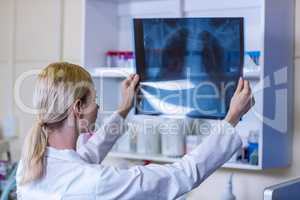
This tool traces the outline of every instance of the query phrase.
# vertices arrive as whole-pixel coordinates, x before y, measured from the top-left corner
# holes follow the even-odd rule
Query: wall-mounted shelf
[[[119,67],[112,68],[108,67],[98,67],[100,68],[96,68],[88,71],[91,73],[92,77],[96,77],[111,78],[124,78],[133,73],[134,73],[134,69],[131,68]]]
[[[244,78],[252,80],[259,80],[261,78],[262,74],[261,75],[262,71],[258,68],[260,68],[258,65],[257,69],[250,70],[250,69],[244,67],[243,76]]]
[[[115,158],[119,158],[133,160],[146,160],[155,162],[166,163],[171,163],[175,162],[179,160],[178,158],[174,158],[161,155],[147,155],[135,153],[130,153],[116,152],[112,152],[108,154],[108,155]]]
[[[180,160],[180,158],[166,157],[168,156],[158,155],[147,155],[135,153],[130,153],[116,152],[112,152],[107,155],[113,158],[118,158],[131,160],[150,161],[160,163],[172,163],[176,162]],[[261,168],[262,167],[253,165],[240,163],[229,163],[229,162],[225,164],[224,163],[223,168],[246,169],[244,170],[261,170]]]

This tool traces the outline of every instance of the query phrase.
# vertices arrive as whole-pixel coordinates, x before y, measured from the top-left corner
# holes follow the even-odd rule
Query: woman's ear
[[[83,104],[82,100],[78,99],[73,103],[73,111],[76,117],[81,118],[82,118],[83,112]]]

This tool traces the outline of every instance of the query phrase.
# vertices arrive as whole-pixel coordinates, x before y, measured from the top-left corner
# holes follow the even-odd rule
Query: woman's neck
[[[48,134],[48,146],[58,149],[71,149],[76,150],[76,145],[78,137],[78,133],[75,127],[76,126],[68,126],[67,123],[65,123],[61,126],[56,128],[53,128]]]

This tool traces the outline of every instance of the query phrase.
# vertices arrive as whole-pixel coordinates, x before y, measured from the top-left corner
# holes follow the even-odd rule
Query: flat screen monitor
[[[228,110],[231,98],[236,88],[239,78],[242,74],[243,69],[244,49],[244,33],[243,18],[155,18],[148,19],[134,19],[134,39],[136,63],[136,71],[140,76],[140,82],[135,107],[136,114],[157,115],[186,116],[196,118],[203,118],[220,119],[224,118]]]
[[[264,194],[264,199],[262,200],[299,200],[300,194],[300,178],[299,178],[297,179],[296,179],[288,181],[266,188],[265,187]]]

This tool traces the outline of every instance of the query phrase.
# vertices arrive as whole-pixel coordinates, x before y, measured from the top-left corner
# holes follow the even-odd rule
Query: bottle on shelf
[[[249,164],[256,165],[258,164],[258,149],[259,143],[258,145],[259,139],[259,132],[255,130],[251,130],[248,137],[248,146],[247,151],[249,162]]]
[[[107,51],[106,54],[106,66],[109,67],[115,67],[117,66],[118,54],[116,51]]]
[[[161,136],[161,154],[165,156],[172,157],[180,157],[184,155],[184,145],[185,147],[184,140],[184,135],[185,137],[184,128],[184,121],[181,119],[179,119],[165,118],[163,123],[161,123],[159,128],[159,132]]]
[[[124,54],[124,67],[129,68],[134,68],[134,53],[131,51],[126,51]]]

